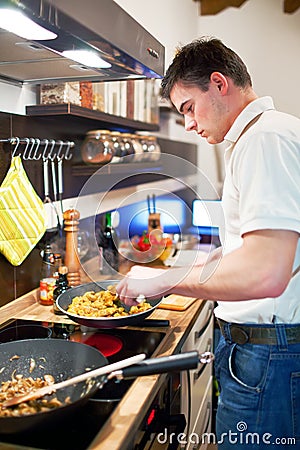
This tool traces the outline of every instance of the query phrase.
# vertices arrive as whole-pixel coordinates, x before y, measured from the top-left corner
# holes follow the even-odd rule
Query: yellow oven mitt
[[[46,214],[44,204],[35,191],[28,178],[22,163],[20,156],[12,157],[11,165],[7,174],[0,188],[0,251],[12,265],[17,266],[21,264],[39,241],[42,237],[46,230]]]

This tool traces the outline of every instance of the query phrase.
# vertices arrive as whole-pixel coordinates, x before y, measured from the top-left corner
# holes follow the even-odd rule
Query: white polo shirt
[[[224,184],[222,200],[225,219],[225,238],[222,242],[224,253],[230,252],[242,245],[242,235],[247,232],[263,229],[281,229],[297,231],[300,235],[300,119],[275,110],[272,99],[268,97],[263,97],[251,102],[237,118],[224,139],[232,144],[225,152],[225,160],[226,174]],[[300,323],[300,272],[290,282],[284,293],[276,298],[256,299],[244,301],[224,302],[219,301],[215,311],[216,316],[228,322],[245,323],[272,323],[275,316],[277,322],[292,323]],[[242,131],[253,118],[263,112],[262,116],[241,136]],[[298,245],[294,265],[294,270],[300,263],[300,239]]]

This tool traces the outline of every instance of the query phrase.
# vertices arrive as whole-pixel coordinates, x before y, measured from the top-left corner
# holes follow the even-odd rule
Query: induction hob
[[[64,339],[80,342],[96,347],[107,359],[109,364],[140,353],[145,353],[147,357],[151,357],[166,334],[162,332],[125,328],[105,329],[97,330],[73,324],[65,323],[46,322],[18,319],[11,319],[0,325],[0,343],[23,339],[45,338]],[[86,450],[109,416],[105,410],[105,404],[100,399],[121,399],[128,390],[134,380],[123,380],[118,382],[109,381],[90,401],[74,414],[69,416],[60,423],[52,423],[41,429],[31,429],[26,432],[11,435],[6,434],[0,435],[0,444],[11,444],[18,445],[24,448],[55,450]],[[117,401],[112,404],[116,407]]]

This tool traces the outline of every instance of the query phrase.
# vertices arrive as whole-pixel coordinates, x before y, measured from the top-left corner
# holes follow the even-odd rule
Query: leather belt
[[[219,319],[217,319],[222,335],[229,341],[242,345],[246,343],[269,345],[277,345],[278,343],[275,325],[250,326],[236,323],[229,323]],[[289,326],[285,324],[284,329],[286,334],[287,344],[293,344],[300,343],[300,325]]]

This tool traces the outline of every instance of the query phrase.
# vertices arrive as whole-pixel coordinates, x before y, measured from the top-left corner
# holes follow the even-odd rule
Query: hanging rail
[[[50,139],[26,138],[12,137],[5,139],[0,139],[0,142],[7,142],[15,146],[12,153],[12,157],[17,156],[21,156],[25,160],[38,160],[41,158],[44,160],[49,160],[54,161],[55,159],[59,161],[66,160],[70,160],[72,157],[71,148],[73,148],[75,144],[71,141],[66,141]],[[24,148],[19,148],[24,145]]]

